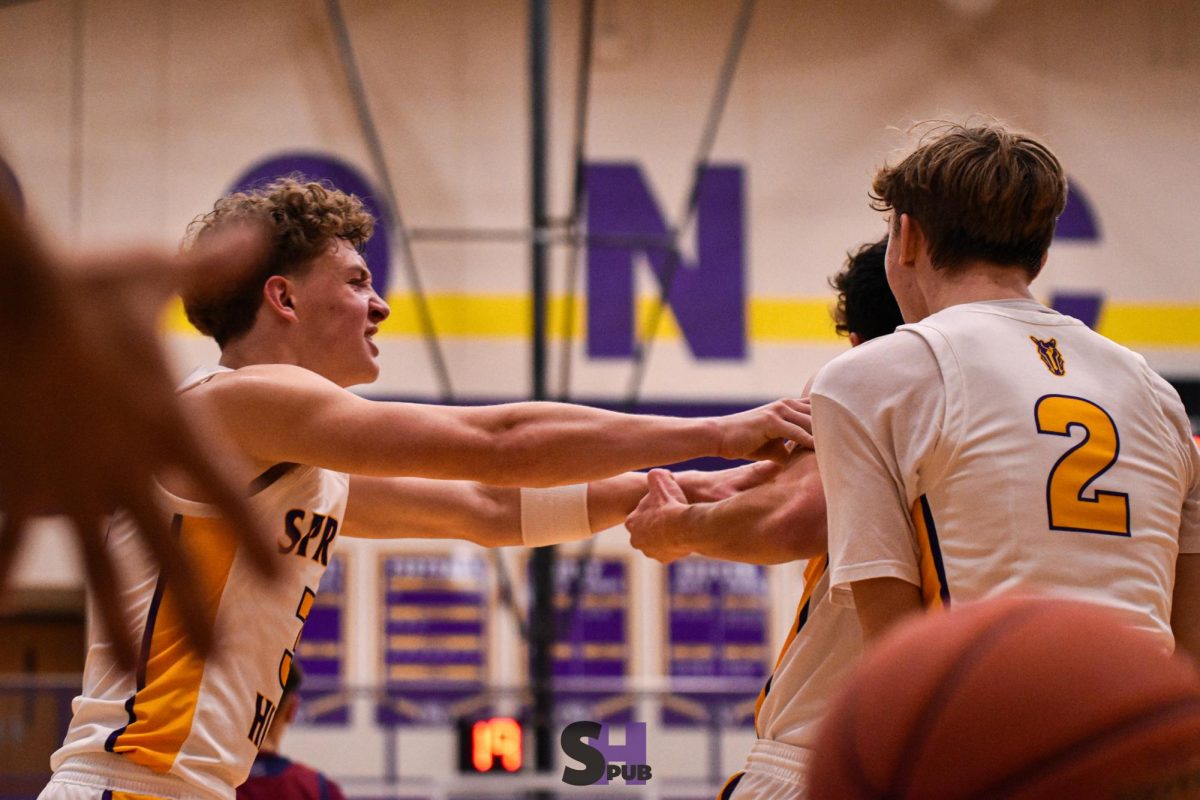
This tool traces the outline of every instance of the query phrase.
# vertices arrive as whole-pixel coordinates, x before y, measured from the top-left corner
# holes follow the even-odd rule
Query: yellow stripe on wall
[[[1113,303],[1104,305],[1096,331],[1113,340],[1132,347],[1143,346],[1190,348],[1200,348],[1200,305],[1188,304],[1145,303]]]
[[[438,335],[450,338],[489,339],[523,339],[529,336],[532,304],[528,295],[447,293],[428,296],[428,303]],[[1137,303],[1111,302],[1105,304],[1098,326],[1099,332],[1125,345],[1200,350],[1200,304]],[[839,341],[833,326],[830,298],[782,298],[760,297],[749,300],[747,322],[749,341],[776,344],[834,343]],[[579,297],[570,305],[565,296],[551,297],[548,306],[548,335],[559,341],[569,319],[573,338],[580,339],[585,335],[586,302]],[[416,337],[422,335],[416,306],[411,293],[394,293],[388,298],[393,312],[381,327],[380,337]],[[184,315],[181,304],[176,302],[168,309],[166,327],[173,334],[196,334]],[[661,318],[656,338],[670,341],[682,338],[678,324],[669,307]],[[644,297],[638,303],[638,329],[644,332],[658,300]]]
[[[752,298],[749,303],[748,324],[749,340],[757,342],[786,343],[799,341],[806,342],[833,342],[839,339],[835,332],[832,311],[832,300],[826,299]]]

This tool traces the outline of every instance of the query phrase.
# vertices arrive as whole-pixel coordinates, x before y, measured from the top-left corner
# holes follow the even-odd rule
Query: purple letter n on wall
[[[585,174],[588,234],[588,354],[592,357],[631,357],[635,351],[635,254],[641,254],[650,266],[660,288],[671,282],[667,299],[692,354],[699,359],[741,359],[745,357],[745,324],[743,214],[743,169],[736,166],[709,166],[704,172],[698,188],[695,228],[697,258],[694,263],[680,258],[676,264],[670,248],[670,231],[638,165],[629,163],[588,163]]]

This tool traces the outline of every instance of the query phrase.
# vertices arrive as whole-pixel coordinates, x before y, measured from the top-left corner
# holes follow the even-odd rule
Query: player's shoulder
[[[315,372],[300,366],[289,364],[274,363],[249,365],[233,370],[216,373],[197,390],[222,395],[299,390],[327,391],[331,390],[344,391],[331,381]]]
[[[180,395],[184,405],[196,404],[227,419],[255,419],[265,415],[306,414],[326,403],[338,400],[349,392],[321,375],[302,367],[288,364],[256,364],[214,374],[211,378]]]
[[[926,332],[957,333],[961,331],[976,333],[985,332],[992,326],[1010,326],[1015,323],[1053,330],[1068,332],[1075,329],[1086,332],[1090,330],[1083,322],[1030,298],[1008,298],[958,303],[941,309],[909,327]]]
[[[901,326],[895,333],[870,340],[848,350],[826,364],[816,375],[812,390],[814,394],[824,394],[841,385],[865,383],[881,384],[891,379],[910,381],[919,377],[927,367],[937,371],[936,362],[932,359],[928,344],[909,326]]]

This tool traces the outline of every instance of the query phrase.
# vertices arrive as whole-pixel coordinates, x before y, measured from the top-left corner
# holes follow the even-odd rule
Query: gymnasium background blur
[[[1034,286],[1041,298],[1138,351],[1178,386],[1193,415],[1200,415],[1200,229],[1193,220],[1200,124],[1200,7],[1188,0],[1140,4],[1112,1],[954,0],[819,3],[762,0],[753,6],[722,116],[710,118],[743,3],[687,0],[597,0],[586,99],[578,93],[582,1],[550,2],[549,395],[584,402],[683,413],[731,410],[800,391],[811,373],[846,346],[832,332],[827,281],[849,249],[886,231],[866,200],[873,169],[910,143],[904,131],[916,120],[990,114],[1042,136],[1068,168],[1073,191],[1044,275]],[[342,30],[319,0],[30,0],[0,3],[0,185],[22,197],[28,215],[65,245],[145,240],[173,246],[190,220],[231,187],[297,167],[369,196],[385,220],[370,265],[394,312],[379,336],[383,378],[360,391],[371,397],[479,402],[530,397],[530,119],[527,5],[516,0],[343,1]],[[528,705],[521,611],[527,604],[527,553],[424,542],[343,542],[324,582],[299,652],[309,677],[304,718],[284,742],[286,752],[326,770],[357,798],[509,797],[535,782],[528,763],[516,777],[459,772],[457,721],[522,715]],[[596,787],[594,796],[704,797],[741,763],[752,737],[753,701],[791,622],[801,585],[799,564],[768,569],[690,559],[667,569],[629,550],[623,529],[601,534],[593,549],[562,548],[558,582],[562,636],[554,651],[559,720],[644,721],[653,780],[639,788]],[[61,737],[84,654],[82,577],[67,536],[51,519],[34,536],[0,632],[0,798],[31,797],[48,774],[46,759]],[[174,308],[164,321],[180,374],[217,356]],[[429,308],[444,370],[437,366],[417,301]],[[707,165],[695,171],[706,131],[715,136]],[[656,297],[669,284],[669,306],[654,325]],[[678,262],[663,249],[678,227]],[[420,273],[422,292],[410,280],[405,261]]]

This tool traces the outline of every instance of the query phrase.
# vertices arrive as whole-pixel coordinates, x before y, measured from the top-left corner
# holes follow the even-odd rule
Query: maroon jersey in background
[[[345,800],[345,796],[338,785],[319,772],[275,753],[260,752],[254,762],[246,782],[237,789],[237,800]]]

